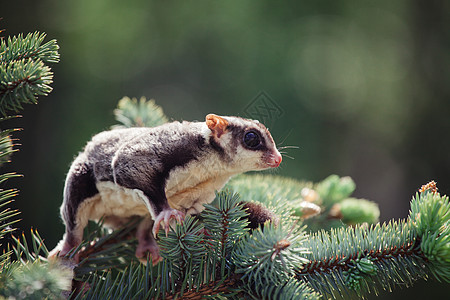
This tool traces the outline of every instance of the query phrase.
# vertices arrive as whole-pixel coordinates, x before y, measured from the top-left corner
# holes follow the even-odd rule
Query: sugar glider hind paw
[[[159,230],[162,222],[164,222],[164,227],[166,235],[167,237],[170,227],[170,220],[173,219],[177,220],[180,224],[184,221],[185,214],[180,211],[173,209],[169,208],[171,209],[166,209],[161,212],[156,218],[154,221],[153,230],[153,235],[156,237]]]
[[[161,261],[163,260],[163,259],[159,253],[159,249],[156,243],[139,243],[139,245],[137,246],[135,254],[137,258],[138,258],[140,262],[146,264],[147,262],[147,255],[151,255],[149,257],[149,262],[151,257],[152,264],[155,265]]]
[[[60,242],[54,249],[50,251],[47,258],[50,260],[55,260],[59,258],[66,260],[66,261],[69,260],[76,264],[79,263],[80,259],[79,257],[79,253],[73,253],[69,256],[71,257],[65,257],[72,251],[74,251],[73,247],[70,246],[62,242]]]

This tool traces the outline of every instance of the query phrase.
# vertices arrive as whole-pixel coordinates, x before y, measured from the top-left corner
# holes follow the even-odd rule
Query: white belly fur
[[[191,162],[186,166],[173,169],[170,173],[166,185],[166,196],[170,207],[177,209],[187,214],[193,214],[200,213],[204,208],[204,204],[212,202],[215,196],[215,191],[222,189],[230,177],[230,176],[240,172],[223,172],[229,168],[223,165],[223,161],[215,155],[211,155],[199,160],[195,160]],[[154,220],[156,217],[152,203],[152,199],[147,199],[141,190],[124,188],[112,182],[99,182],[95,185],[100,193],[82,202],[78,210],[77,217],[78,225],[84,228],[89,220],[98,220],[106,216],[114,216],[120,218],[127,218],[133,216],[147,216],[149,213]]]
[[[141,190],[124,188],[112,182],[99,182],[96,184],[99,194],[87,199],[81,203],[77,215],[78,225],[84,227],[89,220],[98,220],[106,216],[113,216],[121,218],[126,218],[134,216],[145,216],[150,214],[153,220],[156,218],[153,208]],[[175,176],[179,179],[183,177],[183,181],[169,180],[166,192],[168,202],[171,207],[179,210],[187,214],[193,214],[200,213],[204,208],[204,204],[209,203],[214,199],[216,190],[220,190],[228,180],[230,176],[223,176],[198,182],[190,176],[186,177],[182,176]]]
[[[194,214],[199,213],[204,209],[203,205],[212,202],[215,197],[215,191],[221,190],[232,175],[239,172],[230,172],[229,167],[225,165],[222,159],[216,155],[208,155],[199,160],[192,160],[187,166],[171,169],[166,186],[166,196],[171,207],[189,214]]]
[[[87,224],[88,220],[98,220],[105,216],[116,216],[121,218],[125,218],[133,216],[144,216],[149,214],[149,210],[146,205],[144,200],[142,191],[123,188],[111,182],[100,182],[95,185],[100,193],[83,201],[80,206],[77,213],[79,225]]]

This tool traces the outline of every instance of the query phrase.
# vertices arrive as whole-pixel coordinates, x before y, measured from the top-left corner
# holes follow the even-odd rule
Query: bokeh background
[[[18,136],[22,145],[5,170],[13,170],[25,175],[8,183],[21,189],[15,205],[23,212],[21,228],[36,227],[52,248],[62,235],[64,228],[58,217],[65,175],[73,158],[91,136],[115,124],[112,112],[121,96],[154,98],[170,118],[201,121],[207,113],[245,116],[246,107],[263,91],[281,110],[281,114],[270,119],[270,129],[277,142],[300,147],[288,152],[295,160],[285,159],[277,174],[316,182],[332,174],[351,176],[357,183],[356,196],[379,202],[382,221],[407,217],[410,198],[421,185],[432,179],[436,180],[442,193],[450,194],[450,44],[450,1],[340,1],[330,0],[294,2],[250,1],[207,1],[87,0],[70,1],[50,0],[0,0],[0,28],[6,29],[2,36],[39,31],[47,32],[49,39],[58,39],[62,61],[54,66],[54,90],[49,97],[41,97],[39,105],[26,107],[22,119],[9,122],[7,126],[25,128]],[[449,293],[449,285],[419,282],[413,289],[403,289],[383,295],[384,299],[415,299]]]

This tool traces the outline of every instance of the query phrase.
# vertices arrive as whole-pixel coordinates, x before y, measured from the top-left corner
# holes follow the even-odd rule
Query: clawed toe
[[[170,229],[170,220],[174,218],[177,222],[182,223],[185,216],[182,212],[175,209],[168,209],[163,211],[156,217],[155,222],[153,228],[153,235],[156,237],[159,231],[162,221],[164,224],[164,229],[167,237]]]

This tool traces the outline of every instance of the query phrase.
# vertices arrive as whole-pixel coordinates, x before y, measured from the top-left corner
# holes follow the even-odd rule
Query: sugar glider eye
[[[249,131],[245,133],[243,140],[244,144],[248,147],[253,149],[257,147],[261,144],[260,136],[254,131]]]

